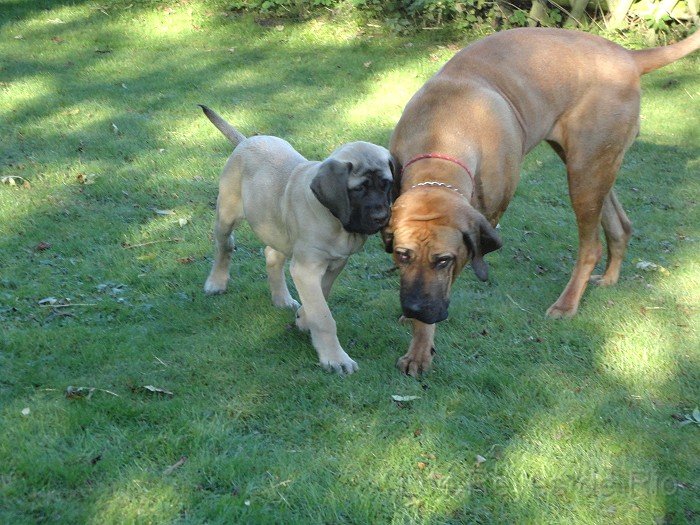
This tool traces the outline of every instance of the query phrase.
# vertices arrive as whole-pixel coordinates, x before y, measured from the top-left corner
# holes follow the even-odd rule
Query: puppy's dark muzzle
[[[388,223],[390,216],[390,208],[382,206],[374,209],[370,211],[369,216],[370,220],[378,224],[381,224],[382,227]]]
[[[390,217],[390,213],[388,209],[384,208],[380,209],[374,210],[366,215],[366,231],[370,234],[376,233],[388,224]]]

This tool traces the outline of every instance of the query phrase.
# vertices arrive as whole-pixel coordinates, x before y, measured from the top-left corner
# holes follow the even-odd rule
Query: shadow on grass
[[[126,68],[133,40],[108,27],[101,29],[98,54],[91,45],[59,57],[66,69],[48,59],[14,61],[9,72],[13,84],[39,76],[50,87],[3,112],[12,131],[2,173],[28,175],[32,190],[15,190],[19,204],[0,207],[15,233],[0,238],[1,285],[3,333],[0,359],[5,438],[0,454],[9,471],[0,478],[0,495],[18,510],[5,513],[38,521],[119,521],[147,517],[155,521],[416,522],[639,521],[640,516],[693,521],[693,464],[676,464],[673,453],[690,447],[669,417],[697,400],[697,358],[675,349],[697,341],[681,294],[664,285],[661,275],[638,276],[633,267],[636,258],[689,266],[691,245],[671,235],[676,228],[697,232],[692,215],[684,213],[694,193],[689,167],[697,151],[640,142],[631,150],[618,184],[619,194],[637,229],[618,288],[587,291],[578,319],[555,324],[542,317],[563,287],[573,266],[576,236],[561,163],[540,149],[527,161],[521,187],[501,226],[506,247],[491,257],[493,283],[480,283],[465,273],[455,290],[450,319],[439,327],[437,369],[418,383],[391,368],[408,344],[408,331],[392,321],[398,316],[397,279],[374,237],[341,276],[330,303],[347,351],[360,362],[360,374],[346,379],[320,373],[308,337],[288,328],[294,314],[270,307],[260,247],[246,228],[241,231],[228,295],[208,299],[199,291],[208,271],[216,176],[230,148],[198,112],[197,101],[237,115],[246,128],[289,138],[310,158],[332,151],[336,141],[362,138],[385,144],[391,128],[340,125],[347,99],[359,100],[386,71],[412,65],[413,55],[383,42],[384,58],[361,42],[335,45],[284,43],[279,35],[235,23],[230,27],[256,38],[231,52],[223,41],[204,57],[202,38],[189,50],[187,36],[170,38],[147,49],[137,67]],[[95,305],[63,315],[36,303],[49,295]],[[63,398],[67,383],[100,387],[90,400]],[[24,38],[50,42],[53,28],[25,32]],[[144,393],[144,384],[174,390],[174,398]],[[420,395],[416,402],[396,405],[391,394]],[[79,184],[77,175],[97,174],[94,184]],[[183,455],[188,460],[169,474],[163,472]],[[81,30],[78,22],[61,27],[66,34]],[[282,54],[293,67],[273,68]],[[170,240],[136,248],[121,245]],[[177,68],[167,50],[177,46]],[[47,251],[36,248],[42,240],[53,244]],[[18,417],[28,404],[33,417]],[[637,340],[635,331],[658,340]]]

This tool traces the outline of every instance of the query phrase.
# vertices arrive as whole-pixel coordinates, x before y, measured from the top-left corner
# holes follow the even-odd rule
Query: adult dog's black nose
[[[401,304],[404,316],[408,318],[418,318],[421,314],[421,306],[416,302],[405,302]]]
[[[432,307],[424,305],[416,301],[407,300],[409,301],[403,301],[401,305],[405,317],[417,320],[427,324],[434,324],[445,320],[448,316],[448,311],[447,307]]]

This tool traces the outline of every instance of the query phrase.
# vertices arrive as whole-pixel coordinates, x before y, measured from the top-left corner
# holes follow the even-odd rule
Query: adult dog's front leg
[[[325,299],[321,280],[327,268],[327,261],[317,261],[299,260],[295,256],[292,260],[290,271],[300,297],[302,305],[301,320],[303,324],[302,328],[308,328],[311,334],[312,342],[318,354],[320,363],[324,368],[341,373],[351,374],[359,369],[357,363],[348,356],[341,346],[337,337],[336,325]]]
[[[397,361],[396,365],[399,370],[405,374],[415,377],[424,372],[426,372],[430,369],[435,351],[434,346],[434,336],[436,328],[436,324],[425,324],[413,318],[413,337],[408,352]]]

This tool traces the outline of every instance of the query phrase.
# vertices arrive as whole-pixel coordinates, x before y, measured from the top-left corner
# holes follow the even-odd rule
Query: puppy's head
[[[400,272],[400,299],[404,316],[429,324],[434,324],[447,318],[451,285],[469,261],[478,278],[484,281],[488,279],[488,266],[483,259],[484,255],[501,247],[501,241],[496,231],[482,215],[467,203],[465,199],[451,190],[433,188],[415,190],[401,195],[395,202],[390,223],[381,233],[387,252],[391,253]]]
[[[354,142],[343,146],[334,151],[319,167],[318,172],[311,183],[311,189],[316,197],[342,224],[347,232],[371,235],[387,225],[390,216],[393,175],[395,164],[387,149],[365,142]]]

